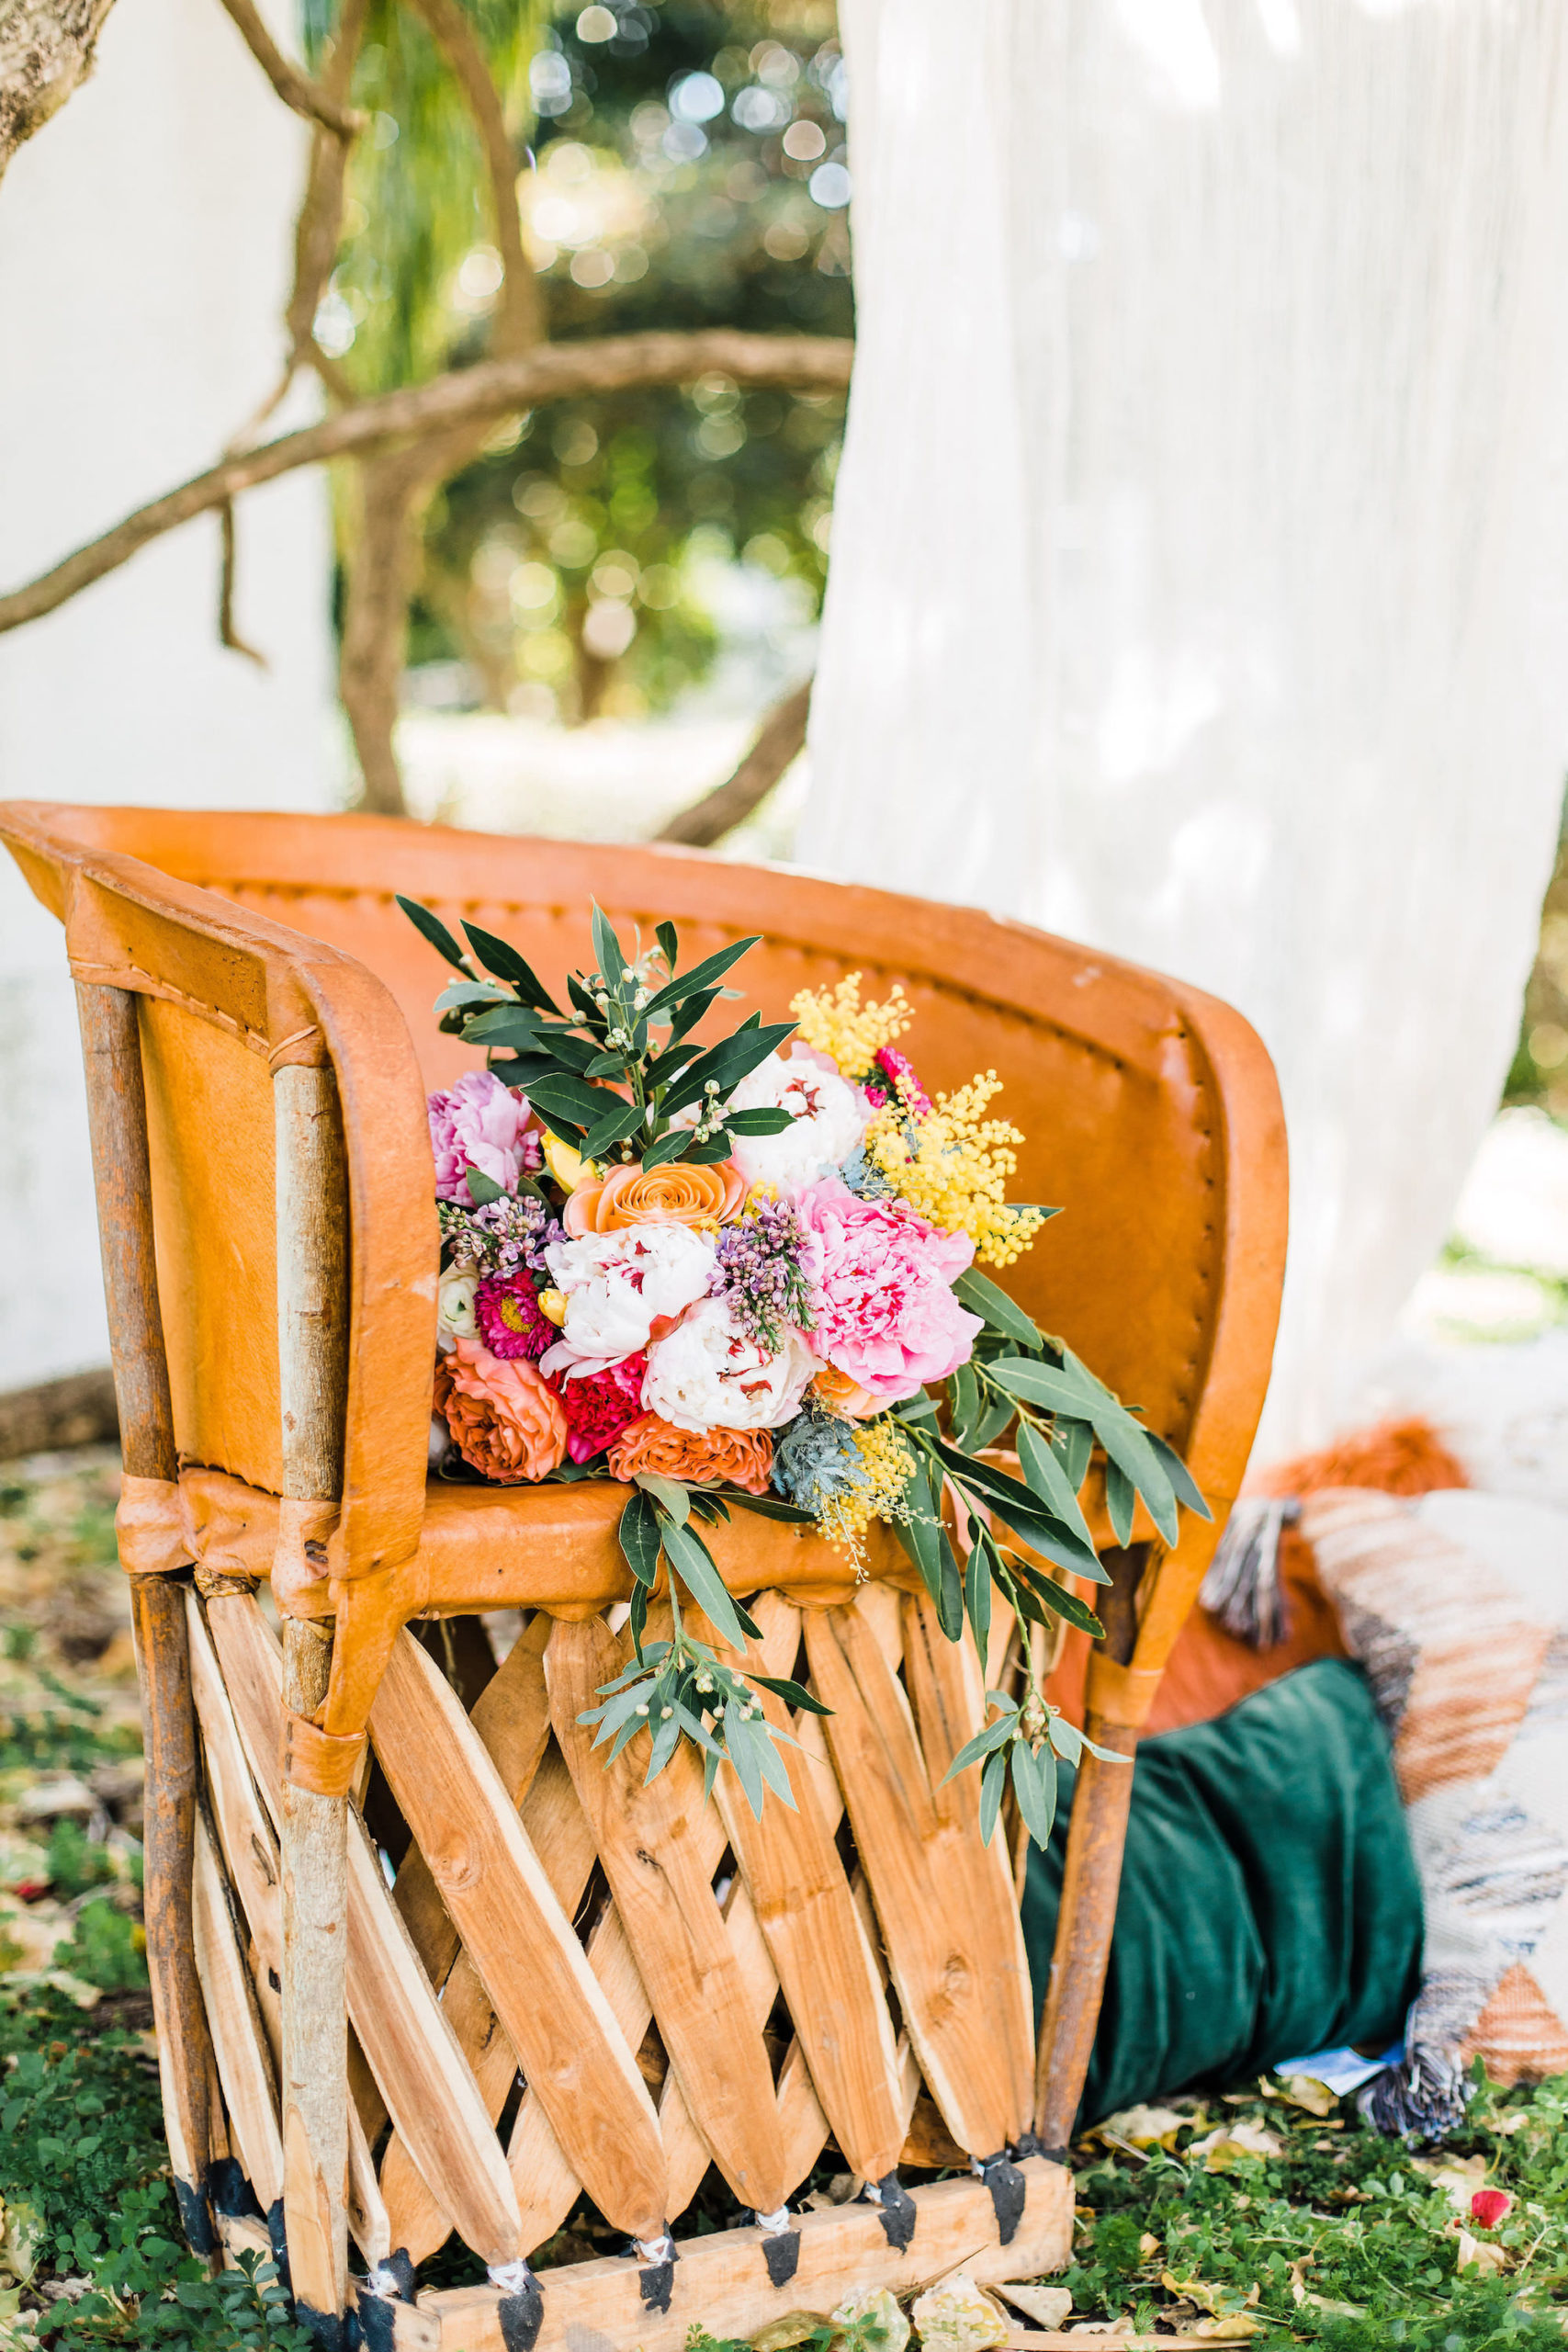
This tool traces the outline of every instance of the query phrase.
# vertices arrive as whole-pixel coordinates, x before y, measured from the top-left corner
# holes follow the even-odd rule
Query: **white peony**
[[[657,1320],[676,1316],[706,1294],[716,1254],[711,1239],[688,1226],[650,1224],[583,1236],[551,1245],[545,1256],[555,1283],[567,1301],[562,1338],[539,1361],[543,1372],[596,1370],[645,1348]]]
[[[795,1125],[774,1136],[737,1137],[733,1161],[750,1186],[773,1187],[792,1195],[838,1166],[860,1146],[868,1123],[868,1113],[860,1091],[827,1065],[827,1058],[796,1043],[786,1058],[774,1052],[739,1083],[729,1101],[735,1110],[778,1106],[795,1115]]]
[[[807,1385],[821,1367],[797,1332],[789,1331],[784,1351],[773,1355],[739,1329],[726,1300],[714,1297],[693,1308],[674,1329],[650,1346],[643,1388],[643,1407],[681,1429],[699,1432],[714,1428],[745,1430],[778,1428],[796,1415]]]
[[[479,1337],[475,1304],[479,1277],[471,1267],[446,1271],[439,1279],[437,1345],[442,1351],[449,1351],[459,1339]]]

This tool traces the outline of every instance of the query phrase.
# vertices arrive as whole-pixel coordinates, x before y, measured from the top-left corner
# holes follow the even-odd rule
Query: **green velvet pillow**
[[[1382,2048],[1396,2038],[1418,1985],[1423,1936],[1421,1893],[1388,1745],[1359,1669],[1340,1659],[1319,1659],[1249,1696],[1214,1721],[1151,1737],[1138,1750],[1118,1911],[1104,2000],[1079,2120],[1085,2125],[1132,2104],[1254,2075],[1283,2057],[1348,2043]],[[1064,1770],[1061,1809],[1049,1852],[1031,1851],[1021,1917],[1039,2012],[1043,2001],[1062,1880],[1072,1776]]]

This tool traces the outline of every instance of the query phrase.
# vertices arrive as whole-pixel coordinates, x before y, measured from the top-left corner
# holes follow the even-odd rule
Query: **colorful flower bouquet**
[[[866,1531],[878,1520],[894,1527],[953,1640],[969,1624],[984,1661],[995,1588],[1027,1625],[1063,1618],[1098,1636],[1100,1622],[1055,1572],[1105,1583],[1078,1497],[1098,1446],[1112,1532],[1125,1544],[1139,1495],[1166,1542],[1176,1541],[1179,1504],[1209,1515],[1180,1459],[985,1274],[1029,1249],[1050,1211],[1006,1200],[1019,1132],[987,1112],[1000,1083],[991,1072],[933,1100],[897,1044],[911,1017],[900,988],[883,1003],[862,1003],[858,974],[793,1001],[794,1022],[764,1026],[756,1012],[716,1043],[694,1037],[752,938],[680,971],[674,926],[630,960],[599,909],[591,916],[596,968],[570,978],[564,1013],[514,948],[471,924],[466,951],[431,911],[404,898],[402,910],[460,976],[435,1000],[443,1028],[484,1049],[488,1063],[428,1102],[443,1253],[432,1452],[442,1474],[508,1483],[597,1477],[627,1487],[619,1540],[631,1574],[634,1661],[592,1716],[614,1755],[647,1728],[653,1778],[685,1736],[704,1751],[708,1782],[727,1757],[759,1812],[765,1783],[792,1802],[777,1740],[754,1686],[822,1713],[806,1690],[726,1662],[682,1622],[681,1587],[740,1658],[756,1624],[726,1588],[700,1531],[740,1509],[813,1524],[863,1570]],[[1076,1759],[1084,1740],[1029,1680],[1021,1701],[989,1692],[994,1715],[952,1768],[983,1759],[981,1827],[990,1838],[1010,1771],[1021,1819],[1040,1843],[1051,1834],[1057,1755]],[[669,1568],[670,1640],[643,1641],[660,1555]],[[996,1464],[994,1450],[1013,1425],[1019,1477]]]

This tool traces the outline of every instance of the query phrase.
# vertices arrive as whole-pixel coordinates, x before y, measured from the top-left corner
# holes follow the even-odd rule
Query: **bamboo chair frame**
[[[980,1662],[947,1643],[890,1542],[857,1593],[830,1546],[769,1522],[714,1531],[720,1572],[753,1602],[772,1671],[806,1673],[834,1713],[797,1721],[796,1804],[753,1819],[723,1774],[709,1807],[685,1758],[646,1790],[631,1754],[607,1773],[575,1720],[625,1650],[604,1613],[626,1594],[606,1489],[429,1490],[423,1471],[436,1254],[422,1098],[448,1046],[430,1039],[423,1075],[406,1018],[433,989],[389,900],[400,888],[503,930],[525,917],[547,979],[564,963],[590,893],[619,921],[671,913],[709,945],[755,929],[764,999],[853,964],[902,978],[929,1012],[917,1050],[942,1083],[972,1069],[981,1034],[1007,1080],[1038,1069],[1031,1148],[1084,1225],[1079,1257],[1037,1261],[1017,1283],[1184,1452],[1215,1513],[1167,1556],[1145,1523],[1111,1560],[1106,1641],[1089,1665],[1086,1726],[1128,1757],[1240,1480],[1267,1381],[1284,1254],[1284,1139],[1272,1069],[1247,1023],[1201,994],[982,915],[684,854],[487,839],[370,821],[16,805],[0,807],[0,831],[39,897],[62,919],[78,995],[127,1492],[121,1516],[148,1727],[147,1932],[173,2171],[191,2245],[214,2254],[273,2246],[321,2341],[337,2345],[351,2310],[373,2339],[457,2352],[604,2345],[677,2352],[694,2321],[732,2335],[868,2289],[1035,2275],[1069,2258],[1072,2185],[1061,2161],[1083,2088],[1113,1923],[1132,1773],[1089,1759],[1079,1774],[1052,1974],[1036,2048],[1012,1871],[1001,1843],[979,1847],[974,1780],[942,1781],[982,1707]],[[530,1611],[504,1662],[465,1699],[414,1634],[434,1623],[471,1643],[479,1611]],[[531,2270],[584,2187],[633,2252]],[[758,2223],[675,2242],[668,2233],[713,2160]],[[456,2227],[490,2270],[485,2287],[418,2291],[412,2268]],[[366,1825],[367,1735],[408,1851],[390,1891]],[[831,2138],[864,2196],[795,2215],[785,2206]],[[971,2167],[908,2191],[898,2165]],[[988,1668],[1000,1674],[1011,1627],[998,1621]],[[269,1579],[281,1639],[255,1598]]]

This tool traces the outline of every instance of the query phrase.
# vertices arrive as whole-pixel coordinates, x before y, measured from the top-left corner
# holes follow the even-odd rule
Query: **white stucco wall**
[[[164,488],[209,464],[273,381],[306,130],[276,100],[214,0],[120,0],[106,26],[96,76],[16,159],[0,187],[0,586],[17,584]],[[237,807],[324,806],[330,759],[329,551],[323,481],[304,475],[265,489],[240,507],[239,632],[269,656],[266,672],[217,644],[218,523],[202,517],[45,619],[0,639],[0,797]],[[0,1391],[107,1360],[74,1010],[59,931],[0,853]]]

